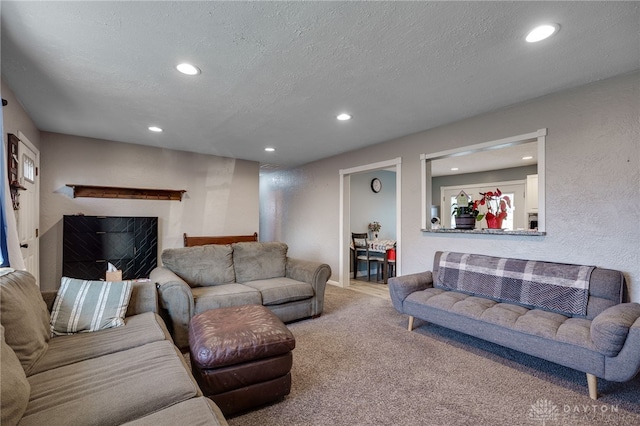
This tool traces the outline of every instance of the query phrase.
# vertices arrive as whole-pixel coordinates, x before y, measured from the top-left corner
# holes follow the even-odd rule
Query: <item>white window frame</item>
[[[26,154],[22,154],[22,178],[27,181],[31,183],[35,183],[35,160]]]
[[[430,154],[421,154],[420,158],[421,164],[421,230],[427,232],[431,232],[432,185],[431,162],[438,159],[466,154],[478,151],[493,149],[503,146],[515,145],[532,141],[537,139],[538,149],[537,167],[538,181],[538,231],[539,235],[546,235],[545,205],[546,201],[545,191],[546,181],[545,149],[547,129],[543,128],[534,132],[501,139]]]

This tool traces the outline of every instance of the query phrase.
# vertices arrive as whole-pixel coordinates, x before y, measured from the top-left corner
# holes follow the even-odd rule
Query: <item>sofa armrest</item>
[[[315,294],[313,303],[314,303],[312,314],[314,316],[321,314],[323,310],[324,300],[324,296],[326,284],[332,273],[329,265],[319,262],[296,259],[287,257],[285,277],[303,282],[310,283],[313,288]]]
[[[313,261],[309,261],[291,258],[287,258],[286,267],[286,277],[299,281],[310,283],[315,289],[322,285],[325,285],[331,274],[331,269],[329,265]]]
[[[423,290],[427,288],[433,287],[433,279],[431,270],[419,273],[389,278],[388,283],[392,303],[395,309],[399,312],[403,313],[402,305],[407,296],[414,292]]]
[[[188,329],[189,323],[194,313],[194,301],[192,292],[188,284],[172,271],[165,267],[156,267],[150,274],[150,279],[156,286],[159,297],[160,306],[165,310],[171,321],[170,327],[175,344],[180,348],[184,348],[188,346]]]
[[[608,308],[595,317],[592,321],[591,326],[591,338],[598,351],[606,356],[611,357],[616,357],[625,344],[631,328],[634,326],[640,326],[640,303],[622,303]]]
[[[622,382],[630,380],[640,373],[640,318],[638,318],[630,327],[622,348],[615,357],[605,357],[605,373],[603,378],[607,380]]]

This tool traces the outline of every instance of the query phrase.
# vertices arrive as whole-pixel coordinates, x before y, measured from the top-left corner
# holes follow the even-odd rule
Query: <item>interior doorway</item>
[[[350,226],[351,210],[351,179],[353,175],[376,170],[387,170],[395,172],[396,176],[395,182],[396,200],[395,204],[396,266],[396,274],[400,276],[401,272],[402,246],[401,241],[401,218],[400,214],[401,198],[401,158],[394,159],[340,170],[340,235],[339,282],[340,286],[345,288],[349,287],[350,255],[351,225]]]

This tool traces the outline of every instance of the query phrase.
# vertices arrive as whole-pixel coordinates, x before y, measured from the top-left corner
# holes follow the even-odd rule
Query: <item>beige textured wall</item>
[[[25,111],[13,92],[3,79],[1,82],[2,98],[8,100],[8,105],[2,109],[3,117],[3,127],[4,133],[12,133],[17,135],[20,130],[36,148],[40,149],[40,132],[31,119]],[[2,136],[6,147],[7,139],[6,135]]]
[[[259,230],[259,163],[157,148],[51,133],[41,132],[41,236],[40,243],[42,288],[51,289],[58,287],[62,271],[62,216],[76,214],[118,216],[159,216],[159,255],[164,248],[182,246],[182,234],[207,235],[250,234]],[[94,185],[187,190],[182,201],[133,200],[117,199],[73,198],[72,191],[66,184],[90,184]]]
[[[634,73],[544,97],[423,132],[312,163],[297,169],[261,177],[262,197],[278,197],[260,201],[280,214],[261,217],[261,225],[273,230],[273,238],[286,242],[296,255],[329,263],[333,271],[332,280],[338,281],[339,253],[339,170],[402,157],[402,206],[400,214],[402,227],[402,273],[406,274],[431,269],[434,251],[450,250],[562,262],[586,264],[622,270],[626,276],[633,300],[640,301],[640,188],[640,123],[640,73]],[[546,221],[547,235],[543,237],[429,234],[421,231],[421,210],[420,155],[535,131],[541,128],[548,128],[546,159]]]

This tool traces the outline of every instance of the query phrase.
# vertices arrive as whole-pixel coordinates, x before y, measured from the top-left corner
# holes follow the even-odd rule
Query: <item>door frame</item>
[[[40,215],[40,151],[27,137],[22,131],[17,131],[18,140],[35,154],[34,163],[35,161],[34,202],[34,209],[33,213],[34,217],[35,231],[35,239],[34,237],[35,248],[33,252],[35,257],[35,271],[29,271],[36,278],[36,282],[40,287],[40,278],[39,273],[40,269],[39,242],[40,235],[39,230],[40,225],[39,221]],[[18,153],[19,157],[21,154],[20,149]],[[23,263],[26,269],[26,262]],[[18,215],[20,215],[20,210],[18,210]],[[22,169],[22,163],[19,168]],[[18,235],[19,239],[22,236]]]
[[[401,275],[401,261],[402,255],[401,232],[401,191],[402,187],[401,170],[402,158],[398,157],[393,159],[359,166],[351,168],[339,170],[340,178],[339,235],[339,275],[338,280],[340,287],[346,288],[349,287],[349,279],[350,251],[349,246],[351,237],[350,220],[350,214],[351,210],[350,201],[350,179],[351,175],[364,172],[386,169],[395,171],[396,177],[396,275]]]

